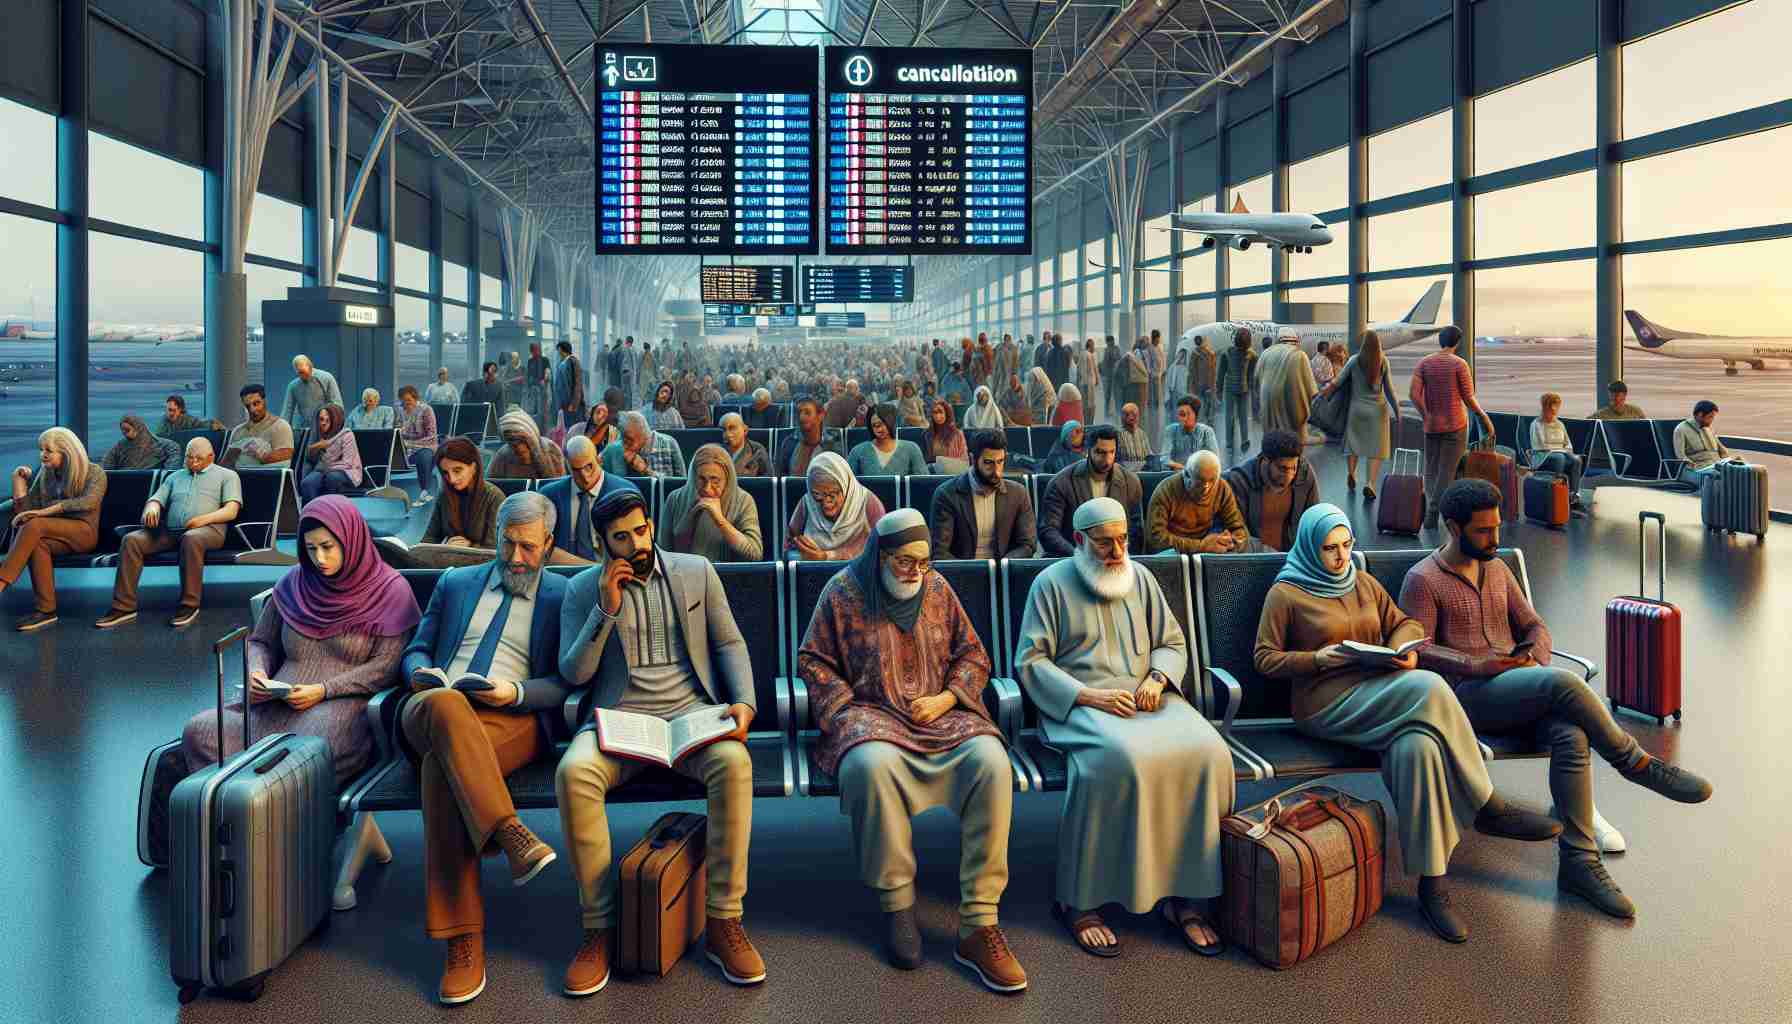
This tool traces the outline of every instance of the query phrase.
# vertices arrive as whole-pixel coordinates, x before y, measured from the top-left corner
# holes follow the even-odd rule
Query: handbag
[[[1348,366],[1339,373],[1335,387],[1312,402],[1309,413],[1309,423],[1332,437],[1342,436],[1346,432],[1353,387],[1349,371],[1352,367]]]

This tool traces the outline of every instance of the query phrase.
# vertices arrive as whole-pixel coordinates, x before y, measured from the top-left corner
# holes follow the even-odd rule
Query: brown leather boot
[[[586,928],[584,932],[583,941],[566,971],[563,983],[563,993],[568,996],[581,997],[595,994],[605,987],[610,977],[609,952],[613,929],[598,929]]]
[[[516,818],[512,816],[499,823],[494,836],[508,859],[514,887],[519,887],[530,881],[547,866],[556,860],[556,853]]]
[[[438,1001],[449,1006],[468,1002],[482,993],[486,983],[485,963],[482,934],[477,932],[447,939],[445,965],[438,992]]]
[[[992,925],[979,928],[959,941],[955,953],[956,961],[973,969],[986,987],[999,992],[1017,992],[1026,989],[1028,982],[1025,972],[1014,956],[999,926]]]
[[[739,918],[728,919],[708,918],[706,926],[707,957],[721,968],[727,980],[737,985],[749,985],[761,982],[767,977],[764,962],[746,935]]]

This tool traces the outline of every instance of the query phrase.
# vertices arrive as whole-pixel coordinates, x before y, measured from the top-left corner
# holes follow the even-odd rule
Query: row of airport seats
[[[1587,462],[1586,479],[1594,486],[1633,486],[1692,492],[1696,488],[1677,479],[1686,461],[1674,457],[1673,432],[1682,420],[1656,419],[1619,420],[1561,417],[1575,453]],[[1489,412],[1495,431],[1494,444],[1505,449],[1522,465],[1529,465],[1531,426],[1537,416],[1515,413]],[[1480,440],[1482,432],[1478,422],[1471,425],[1471,440]]]
[[[363,470],[363,480],[361,484],[336,493],[346,497],[372,497],[389,498],[408,502],[408,494],[394,485],[393,478],[401,470],[409,470],[408,460],[397,430],[393,428],[353,429],[357,448]],[[314,431],[310,428],[295,429],[295,460],[312,443]]]
[[[1133,560],[1158,581],[1187,640],[1189,660],[1178,685],[1189,702],[1213,723],[1230,748],[1238,777],[1245,781],[1307,778],[1377,769],[1375,754],[1305,736],[1292,726],[1289,683],[1258,676],[1252,660],[1260,609],[1284,560],[1280,554],[1242,555],[1152,555]],[[756,562],[715,565],[751,659],[757,708],[748,740],[757,797],[828,796],[838,794],[838,782],[813,762],[820,734],[806,686],[796,673],[797,655],[810,619],[829,580],[842,569],[837,563]],[[1016,791],[1061,791],[1068,783],[1068,761],[1039,734],[1039,713],[1016,682],[1015,648],[1031,584],[1055,559],[936,561],[935,568],[951,585],[993,663],[985,705],[1009,745]],[[380,745],[375,765],[340,791],[341,814],[421,809],[420,782],[397,722],[409,691],[399,686],[379,694],[368,706],[369,724]],[[701,799],[702,786],[661,767],[649,767],[639,780],[611,794],[613,802],[650,802]],[[507,782],[519,809],[553,807],[556,756],[549,756],[514,773]],[[1396,594],[1407,570],[1427,551],[1358,552],[1358,565]],[[569,698],[554,724],[556,749],[561,751],[590,713],[588,688]],[[1483,736],[1488,758],[1534,758],[1547,754],[1527,735]],[[442,570],[406,570],[403,574],[421,605],[427,605]],[[1529,582],[1522,551],[1504,548],[1499,552],[1529,596]],[[1598,672],[1591,661],[1556,650],[1556,656],[1580,666],[1590,682]],[[251,615],[259,617],[272,593],[266,590],[251,600]],[[581,569],[551,566],[547,571],[570,577]]]

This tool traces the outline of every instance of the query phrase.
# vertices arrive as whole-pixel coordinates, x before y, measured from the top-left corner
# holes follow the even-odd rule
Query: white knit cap
[[[1126,510],[1120,502],[1110,497],[1091,498],[1076,509],[1073,519],[1074,530],[1084,531],[1094,526],[1115,522],[1125,523],[1127,519]]]
[[[888,512],[878,520],[876,527],[879,537],[885,537],[914,528],[925,528],[925,520],[921,513],[911,508],[898,508]]]

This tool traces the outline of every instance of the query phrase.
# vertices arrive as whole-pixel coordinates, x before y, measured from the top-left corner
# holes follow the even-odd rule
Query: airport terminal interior
[[[1792,591],[1792,190],[1792,2],[1774,0],[4,0],[0,49],[0,756],[0,814],[16,823],[0,999],[7,1020],[1390,1021],[1792,1021],[1782,669]],[[673,761],[662,719],[709,731]]]

